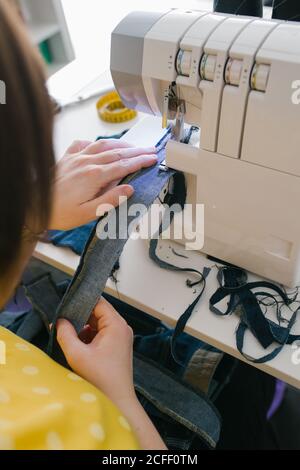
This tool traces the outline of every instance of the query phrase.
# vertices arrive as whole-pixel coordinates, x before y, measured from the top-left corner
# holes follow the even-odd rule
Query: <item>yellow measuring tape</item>
[[[137,112],[133,110],[126,108],[117,92],[113,91],[101,97],[96,104],[99,117],[105,122],[114,123],[121,123],[129,121],[133,119],[137,116]]]

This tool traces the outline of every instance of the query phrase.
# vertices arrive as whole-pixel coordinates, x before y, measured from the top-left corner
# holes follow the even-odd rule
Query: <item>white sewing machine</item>
[[[186,173],[188,184],[188,202],[205,204],[205,236],[203,252],[288,286],[300,284],[300,92],[300,24],[192,11],[172,10],[164,13],[133,12],[117,26],[112,36],[111,70],[114,83],[126,106],[157,116],[162,116],[164,127],[170,119],[176,119],[174,131],[177,140],[168,142],[166,165]],[[201,127],[200,147],[196,147],[179,143],[184,122]]]

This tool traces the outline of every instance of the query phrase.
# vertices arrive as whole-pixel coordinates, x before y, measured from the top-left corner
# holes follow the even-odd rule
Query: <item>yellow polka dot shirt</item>
[[[96,388],[78,376],[57,364],[41,351],[0,326],[0,450],[127,450],[135,450],[139,449],[137,441],[127,421],[113,404]]]

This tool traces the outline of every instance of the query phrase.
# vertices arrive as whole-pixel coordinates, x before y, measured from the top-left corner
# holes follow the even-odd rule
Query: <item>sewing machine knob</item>
[[[188,51],[183,51],[185,50],[180,49],[177,56],[176,65],[176,69],[178,74],[182,76],[190,76],[192,57],[192,52]]]
[[[225,73],[225,80],[226,84],[232,85],[235,86],[239,86],[243,67],[243,61],[241,60],[229,58],[229,59],[226,66]]]
[[[202,80],[214,81],[215,72],[216,70],[217,56],[208,54],[204,54],[201,60],[200,65],[200,76]]]
[[[270,69],[270,65],[264,64],[258,64],[256,63],[253,69],[251,76],[251,88],[254,90],[264,92],[266,91],[269,77]]]

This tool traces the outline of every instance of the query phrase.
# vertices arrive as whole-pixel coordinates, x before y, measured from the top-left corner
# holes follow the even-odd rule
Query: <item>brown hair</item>
[[[31,45],[21,21],[14,9],[8,4],[7,0],[0,0],[0,80],[4,82],[6,87],[6,104],[0,104],[0,275],[5,274],[18,259],[21,251],[23,230],[25,225],[31,223],[40,230],[45,229],[50,211],[51,197],[51,172],[54,167],[54,160],[52,140],[53,109],[46,90],[44,73],[40,58],[38,54]]]

